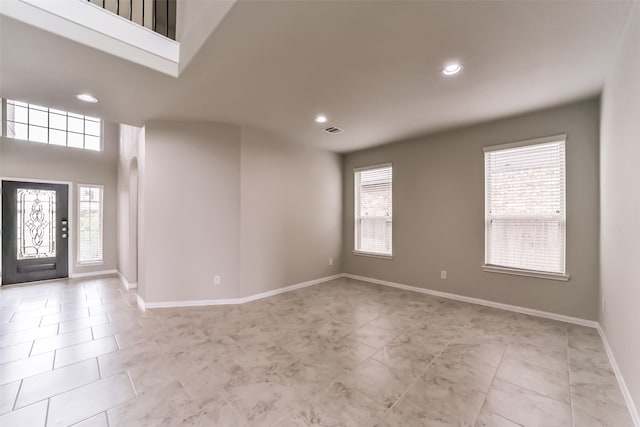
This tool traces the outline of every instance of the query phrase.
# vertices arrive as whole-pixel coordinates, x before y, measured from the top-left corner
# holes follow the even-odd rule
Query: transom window
[[[355,194],[355,242],[354,253],[388,256],[392,256],[392,166],[388,164],[354,170]]]
[[[485,267],[502,267],[523,272],[540,273],[565,276],[565,244],[566,238],[565,143],[566,135],[485,148],[485,174],[486,196],[485,225],[486,236]]]
[[[7,99],[6,104],[6,136],[14,139],[99,151],[102,147],[101,140],[102,124],[100,119],[28,103]]]

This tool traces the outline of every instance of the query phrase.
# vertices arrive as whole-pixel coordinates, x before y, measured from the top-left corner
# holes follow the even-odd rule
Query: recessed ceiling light
[[[318,115],[315,119],[316,122],[319,123],[324,123],[328,120],[326,116],[322,115]]]
[[[454,75],[462,71],[463,66],[459,63],[451,63],[447,65],[441,71],[443,75],[448,76]]]
[[[76,95],[77,99],[78,99],[84,102],[92,103],[96,103],[98,102],[97,98],[96,98],[89,94],[83,93],[81,94]]]

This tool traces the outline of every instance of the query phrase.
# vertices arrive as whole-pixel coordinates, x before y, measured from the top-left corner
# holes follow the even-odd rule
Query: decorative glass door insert
[[[18,259],[45,258],[56,256],[56,191],[39,189],[17,188],[17,195],[18,207],[17,211],[18,221],[17,239]]]

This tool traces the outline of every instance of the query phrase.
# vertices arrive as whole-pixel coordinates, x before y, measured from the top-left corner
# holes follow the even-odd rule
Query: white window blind
[[[520,143],[485,148],[486,220],[486,265],[559,274],[565,274],[565,249],[566,227],[565,194],[565,135],[553,137]]]
[[[364,169],[359,169],[354,171],[355,191],[355,251],[373,254],[390,256],[392,252],[392,165],[385,165]]]
[[[79,185],[79,217],[78,258],[78,263],[97,263],[102,261],[103,255],[103,186],[97,186]]]

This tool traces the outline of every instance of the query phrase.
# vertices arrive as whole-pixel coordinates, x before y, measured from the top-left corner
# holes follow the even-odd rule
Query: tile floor
[[[0,298],[0,426],[308,426],[604,426],[621,427],[633,425],[596,330],[345,279],[341,279],[243,305],[139,311],[135,305],[135,293],[125,291],[116,277],[85,280],[71,280],[1,288]]]

